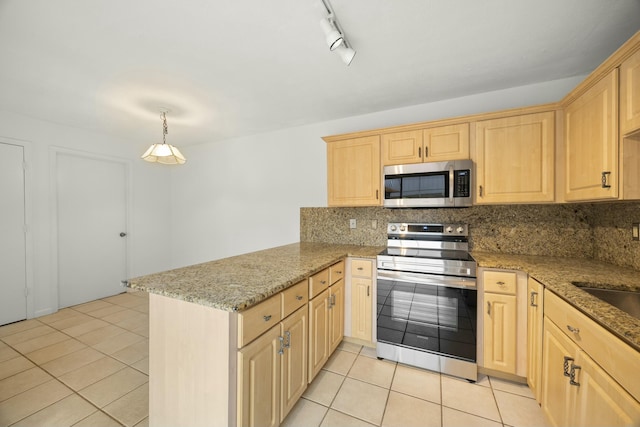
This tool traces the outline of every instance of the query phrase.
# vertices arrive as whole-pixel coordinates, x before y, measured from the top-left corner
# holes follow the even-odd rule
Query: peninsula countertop
[[[472,255],[476,261],[479,267],[507,269],[524,271],[543,285],[636,349],[640,352],[640,320],[617,308],[589,294],[571,282],[587,283],[592,287],[640,292],[640,271],[634,269],[622,267],[591,259],[507,254],[472,251]]]
[[[240,311],[252,306],[316,273],[348,256],[374,259],[386,247],[300,242],[180,268],[130,279],[127,284],[131,288],[190,302],[226,311]]]

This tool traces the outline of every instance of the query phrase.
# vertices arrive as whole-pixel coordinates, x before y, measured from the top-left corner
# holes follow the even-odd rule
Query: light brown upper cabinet
[[[328,180],[328,206],[379,206],[383,204],[380,192],[381,184],[380,136],[371,136],[327,142]]]
[[[554,202],[554,158],[555,136],[555,112],[542,112],[476,122],[476,148],[475,153],[477,190],[476,197],[476,204]]]
[[[640,130],[640,51],[638,51],[622,63],[620,69],[620,130],[622,135],[627,135],[636,131]]]
[[[618,193],[618,70],[614,69],[569,104],[565,110],[565,200],[570,201],[608,199],[618,199]]]
[[[393,165],[452,160],[469,158],[469,123],[464,123],[424,129],[392,133],[382,135],[382,165]]]

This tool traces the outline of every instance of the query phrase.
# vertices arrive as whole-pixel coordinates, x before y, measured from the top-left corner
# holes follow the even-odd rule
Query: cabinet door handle
[[[580,370],[582,366],[576,365],[572,363],[571,365],[570,378],[570,385],[576,386],[580,386],[580,383],[576,381],[576,375],[575,370],[578,369]]]
[[[370,286],[367,286],[367,297],[370,296]]]
[[[376,189],[376,200],[380,199],[379,198],[379,191],[380,190]]]
[[[337,295],[333,294],[331,296],[331,305],[334,306],[335,306],[336,302],[336,296]]]
[[[284,339],[282,336],[278,336],[279,344],[280,342],[280,347],[278,351],[279,356],[284,354]]]
[[[272,317],[272,315],[267,315],[263,316],[264,321],[266,322],[270,321],[270,320]]]
[[[428,156],[428,147],[425,147],[425,151],[424,156],[426,159]]]
[[[422,158],[421,149],[423,147],[418,147],[418,158]]]
[[[491,315],[491,303],[489,302],[487,302],[487,314],[490,315]]]
[[[580,329],[579,328],[575,328],[569,325],[567,325],[567,329],[571,332],[575,334],[579,334],[580,333]]]
[[[571,364],[569,363],[574,361],[574,359],[570,357],[566,356],[564,358],[563,368],[563,372],[564,376],[569,377],[570,377],[569,366]],[[573,365],[572,362],[571,365]]]
[[[297,295],[296,298],[296,300],[301,301],[303,298],[303,296],[299,295]]]
[[[609,171],[603,171],[602,174],[601,178],[602,188],[606,189],[611,188],[611,185],[608,184],[608,177],[610,176],[611,172]]]
[[[331,296],[329,296],[328,295],[327,300],[328,309],[332,309]]]
[[[479,187],[479,197],[483,197],[483,187],[481,184]]]
[[[285,335],[286,339],[285,341],[284,348],[288,348],[287,349],[291,347],[291,335],[290,331],[285,331]]]
[[[537,292],[533,291],[531,291],[530,300],[530,305],[533,307],[538,307],[538,305],[535,301],[535,297],[539,294]]]

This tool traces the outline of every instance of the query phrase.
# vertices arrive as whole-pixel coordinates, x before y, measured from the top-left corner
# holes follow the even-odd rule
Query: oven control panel
[[[411,223],[389,223],[387,227],[387,234],[400,234],[441,236],[445,235],[464,236],[468,235],[468,224],[433,224]]]

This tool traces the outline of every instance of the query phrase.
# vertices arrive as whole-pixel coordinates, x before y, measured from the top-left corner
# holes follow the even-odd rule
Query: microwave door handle
[[[450,206],[454,206],[454,166],[452,163],[449,167],[449,198]]]

